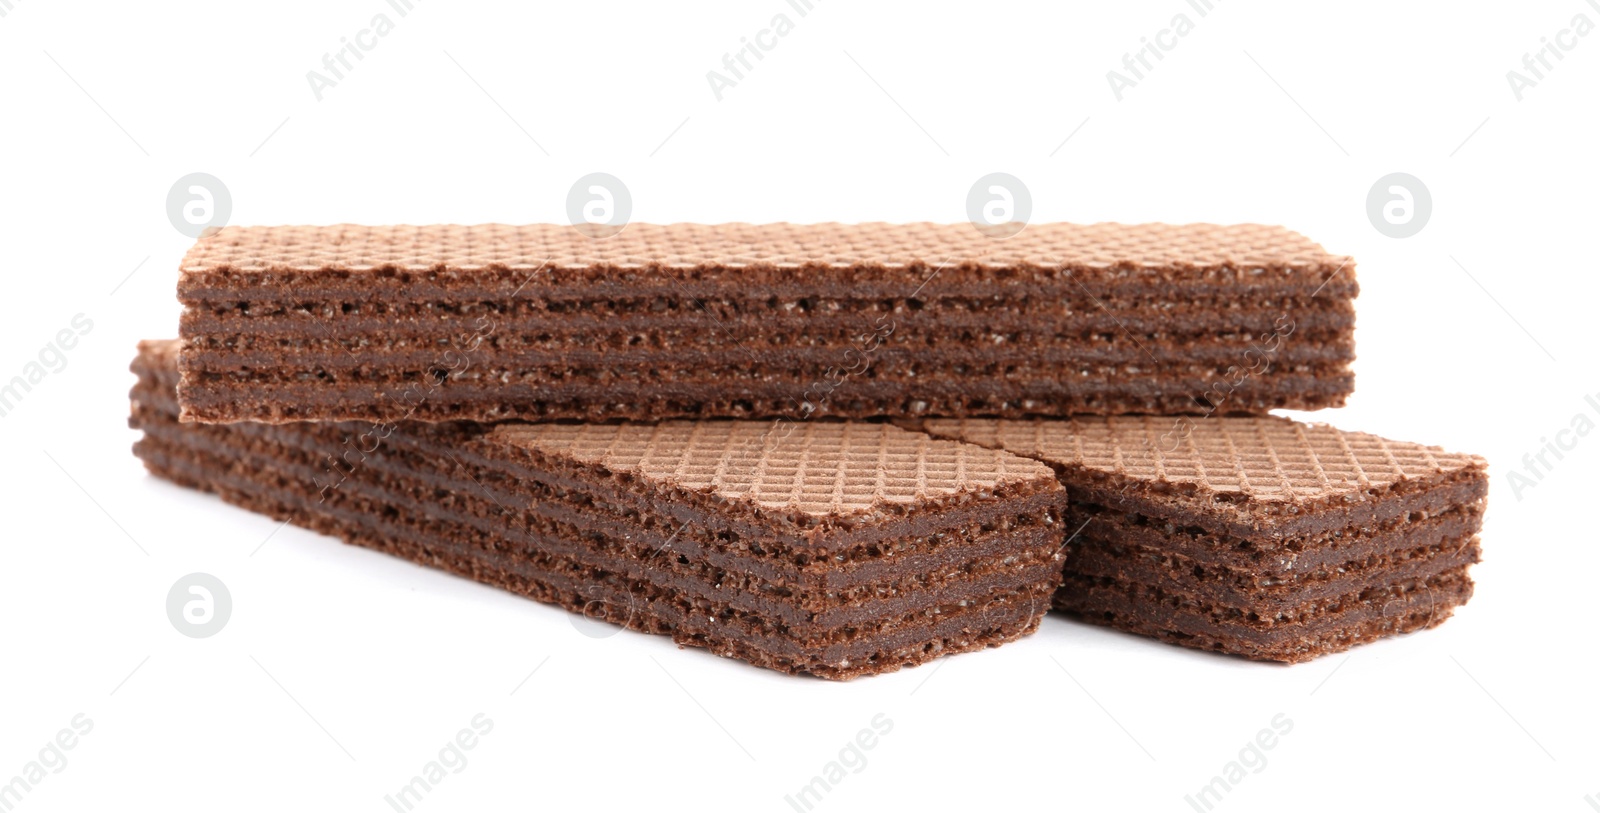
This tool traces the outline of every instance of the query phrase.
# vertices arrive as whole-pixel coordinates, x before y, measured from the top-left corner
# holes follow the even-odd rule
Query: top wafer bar
[[[198,242],[184,258],[178,294],[183,304],[180,399],[186,421],[654,419],[676,417],[1046,416],[1125,413],[1210,414],[1340,406],[1352,389],[1354,278],[1350,262],[1291,230],[1264,225],[1033,225],[1007,240],[991,239],[969,224],[633,225],[607,240],[567,225],[228,227]]]

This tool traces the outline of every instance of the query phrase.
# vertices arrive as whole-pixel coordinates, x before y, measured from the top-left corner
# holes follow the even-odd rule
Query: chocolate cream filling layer
[[[180,482],[217,491],[232,502],[580,611],[779,669],[839,677],[883,671],[949,653],[1001,643],[1033,630],[1059,580],[1059,487],[1046,477],[1018,484],[1014,495],[959,494],[919,511],[771,526],[774,518],[703,495],[687,500],[664,494],[659,512],[626,476],[588,471],[570,460],[564,472],[545,456],[470,426],[413,427],[420,438],[398,429],[383,444],[386,453],[320,472],[346,475],[331,491],[317,480],[320,459],[342,456],[358,426],[202,426],[178,424],[171,372],[141,358],[133,424],[147,431],[136,450],[153,470]],[[539,479],[525,477],[530,460],[550,469]],[[768,567],[772,581],[745,573],[751,563]],[[457,451],[448,466],[439,461],[449,447]],[[811,545],[824,533],[832,547]],[[683,526],[695,517],[715,522]]]
[[[781,382],[754,376],[734,382],[723,376],[697,376],[689,381],[650,381],[651,371],[610,371],[604,381],[514,381],[509,375],[469,369],[456,378],[417,371],[380,382],[335,383],[306,372],[307,382],[250,382],[196,372],[184,381],[184,406],[209,420],[214,410],[224,416],[255,412],[279,421],[358,416],[367,419],[434,419],[470,405],[475,419],[629,416],[640,411],[640,399],[651,400],[650,415],[722,415],[725,404],[733,415],[753,415],[768,408],[791,414],[810,402],[819,415],[858,416],[897,411],[903,415],[1032,415],[1073,403],[1083,410],[1161,411],[1203,416],[1217,408],[1231,412],[1308,405],[1344,396],[1351,376],[1318,371],[1242,379],[1217,372],[1172,378],[1120,378],[1120,372],[1091,378],[1049,376],[1031,381],[994,381],[975,393],[969,377],[909,384],[824,371],[815,378],[795,378],[791,367]],[[507,402],[507,395],[519,394],[526,402]]]
[[[1250,505],[1241,494],[1231,503],[1226,495],[1216,496],[1180,486],[1132,483],[1113,475],[1057,465],[1072,501],[1103,506],[1109,512],[1121,512],[1199,530],[1220,547],[1232,545],[1260,551],[1304,550],[1308,543],[1329,532],[1350,527],[1380,524],[1414,513],[1433,514],[1457,505],[1481,503],[1486,497],[1488,484],[1480,469],[1473,468],[1396,482],[1368,493],[1331,495],[1291,504]]]
[[[279,384],[209,381],[197,375],[184,383],[185,418],[211,422],[331,420],[545,420],[574,418],[592,421],[637,418],[724,416],[822,415],[858,417],[892,414],[1019,417],[1056,411],[1069,401],[1081,413],[1209,414],[1218,410],[1256,413],[1275,408],[1314,409],[1340,404],[1354,382],[1351,375],[1307,374],[1249,378],[1240,383],[1225,375],[1179,379],[1151,379],[1121,383],[1109,379],[1086,383],[1058,379],[1027,383],[992,382],[977,392],[969,380],[907,385],[861,378],[819,376],[808,383],[718,383],[704,380],[676,383],[526,386],[519,400],[507,383],[480,379],[481,383],[419,375],[415,381],[377,385]],[[1221,393],[1218,405],[1208,400],[1208,393]]]
[[[158,442],[139,452],[156,472],[184,484],[216,491],[233,503],[368,547],[452,572],[636,630],[671,635],[679,644],[700,646],[770,668],[842,679],[920,663],[940,655],[997,645],[1029,633],[1037,627],[1060,575],[1053,565],[1041,581],[989,594],[983,603],[935,606],[866,628],[842,627],[820,645],[800,640],[762,615],[740,611],[708,597],[686,595],[658,584],[548,556],[537,559],[505,554],[485,554],[482,549],[455,541],[473,535],[459,530],[452,535],[415,537],[378,518],[394,507],[353,497],[348,504],[329,507],[301,491],[265,488],[260,481],[245,478],[230,486],[216,468],[191,463],[191,450],[166,448]]]
[[[1137,548],[1088,539],[1071,554],[1066,575],[1145,585],[1187,600],[1236,609],[1256,617],[1286,618],[1311,602],[1355,594],[1409,580],[1427,578],[1477,563],[1481,552],[1475,538],[1458,536],[1404,550],[1377,555],[1295,578],[1262,584],[1254,573],[1206,569],[1181,556],[1150,548]]]
[[[504,483],[506,500],[525,512],[560,512],[559,504],[598,509],[618,520],[614,529],[637,533],[657,550],[651,538],[684,540],[678,547],[710,555],[734,556],[772,578],[818,588],[844,588],[902,568],[902,562],[943,568],[965,555],[968,540],[997,531],[1018,532],[1037,526],[1058,534],[1061,491],[1046,479],[1014,483],[997,490],[928,498],[911,508],[891,506],[876,512],[808,520],[802,524],[712,495],[660,485],[647,497],[634,488],[632,476],[624,472],[600,474],[559,455],[544,455],[514,446],[515,426],[488,429],[472,425],[411,425],[387,428],[360,424],[305,424],[277,425],[244,423],[226,426],[228,443],[255,444],[266,450],[293,449],[306,467],[307,481],[326,491],[365,470],[428,479],[436,498],[449,502],[460,497],[447,489],[467,482],[470,493],[493,497],[491,487]],[[152,409],[153,424],[174,423],[171,394],[139,392],[135,396]],[[156,432],[208,432],[207,425],[156,426]],[[466,482],[459,477],[463,463],[473,468]],[[539,499],[524,504],[529,493]]]
[[[1381,521],[1343,527],[1310,536],[1283,540],[1270,547],[1248,539],[1220,537],[1195,528],[1137,515],[1115,513],[1074,502],[1063,519],[1068,528],[1079,528],[1079,538],[1104,541],[1135,551],[1152,551],[1181,557],[1190,565],[1221,573],[1235,573],[1261,584],[1274,584],[1339,567],[1375,555],[1385,555],[1418,547],[1443,545],[1472,536],[1482,524],[1482,502],[1450,503],[1445,494],[1432,506],[1389,517]]]
[[[1060,374],[1064,367],[1087,372],[1105,365],[1169,365],[1175,370],[1201,370],[1250,364],[1279,366],[1350,361],[1354,356],[1353,347],[1306,337],[1303,342],[1285,343],[1274,352],[1252,349],[1248,335],[1241,341],[1176,341],[1146,335],[1138,348],[1124,333],[1101,337],[1059,336],[1036,342],[1018,334],[992,332],[980,336],[951,333],[943,336],[879,342],[869,329],[822,343],[812,343],[802,334],[730,344],[725,334],[678,342],[678,334],[642,334],[625,331],[591,335],[524,334],[500,331],[481,337],[453,333],[430,336],[411,334],[392,336],[377,328],[362,335],[330,340],[272,337],[260,332],[238,340],[191,339],[185,355],[188,369],[251,371],[257,367],[340,370],[375,365],[424,370],[448,370],[458,356],[482,366],[582,368],[608,362],[662,364],[675,371],[698,369],[684,364],[685,352],[703,356],[703,365],[756,370],[833,367],[860,372],[869,360],[885,376],[912,364],[921,376],[956,363],[984,372]]]
[[[707,266],[697,269],[547,268],[481,268],[468,271],[379,269],[354,271],[337,269],[262,271],[185,269],[176,289],[182,302],[240,301],[251,298],[287,300],[310,295],[333,299],[400,301],[636,300],[646,298],[755,301],[772,307],[811,299],[920,302],[965,298],[980,302],[1029,297],[1037,301],[1081,302],[1092,297],[1120,305],[1125,301],[1181,302],[1186,300],[1289,301],[1314,306],[1353,299],[1360,291],[1354,275],[1294,271],[1255,273],[1255,269],[1178,267],[1131,270],[1018,267],[981,270],[968,263],[941,266],[939,286],[926,285],[937,264],[914,263],[899,267],[768,268]],[[762,291],[761,297],[733,297],[729,292]]]
[[[243,441],[230,432],[181,425],[138,416],[145,433],[170,445],[186,445],[194,455],[205,455],[214,470],[228,465],[238,472],[260,472],[323,498],[356,494],[370,503],[406,507],[408,513],[391,522],[446,522],[471,529],[484,546],[510,547],[515,554],[559,554],[585,567],[637,568],[637,579],[676,578],[683,590],[722,594],[745,609],[779,612],[786,623],[810,627],[841,623],[861,624],[897,609],[918,611],[935,594],[943,599],[976,600],[965,579],[1038,581],[1059,565],[1052,546],[1055,530],[1044,523],[1021,527],[1052,507],[1048,492],[1007,508],[1019,517],[969,517],[975,528],[985,523],[995,530],[966,533],[966,528],[930,531],[931,535],[954,540],[961,559],[939,564],[939,571],[916,570],[934,565],[934,555],[904,555],[865,563],[841,589],[818,589],[781,573],[771,582],[750,575],[753,556],[708,550],[685,532],[656,541],[636,523],[614,522],[612,513],[558,501],[535,488],[497,496],[482,490],[486,472],[467,469],[459,479],[415,474],[374,459],[367,460],[336,488],[319,488],[315,453]],[[838,570],[845,570],[845,555],[838,554]]]
[[[1217,608],[1197,604],[1146,585],[1070,576],[1057,596],[1056,607],[1084,620],[1186,646],[1240,655],[1254,659],[1299,662],[1385,637],[1437,626],[1449,618],[1454,608],[1469,600],[1474,590],[1465,566],[1425,579],[1414,579],[1316,603],[1301,610],[1292,620],[1266,625],[1251,622],[1235,608]]]
[[[737,609],[771,616],[797,636],[829,631],[843,625],[868,626],[877,618],[923,611],[939,604],[979,603],[988,592],[1044,580],[1060,563],[1050,544],[1055,534],[1043,525],[1024,531],[1008,523],[997,532],[979,535],[962,544],[962,559],[939,564],[932,555],[896,557],[896,561],[874,563],[842,589],[815,589],[781,577],[771,581],[752,575],[749,559],[703,548],[684,532],[657,539],[607,515],[549,502],[537,489],[474,498],[476,474],[464,480],[409,477],[373,466],[339,485],[337,490],[374,504],[406,509],[387,522],[413,528],[413,533],[441,537],[441,533],[427,530],[426,523],[446,523],[485,552],[527,557],[555,556],[576,567],[613,570],[639,581],[668,581],[680,591],[717,596]],[[214,471],[230,466],[247,482],[257,480],[244,472],[262,472],[260,481],[282,490],[289,484],[312,483],[316,471],[300,454],[252,445],[195,442],[195,429],[144,423],[145,432],[173,448],[184,448]],[[319,502],[331,494],[317,489]],[[1028,509],[1048,510],[1048,502]]]
[[[1485,483],[1479,478],[1444,476],[1398,488],[1386,500],[1330,505],[1308,517],[1290,517],[1290,523],[1313,530],[1307,536],[1285,537],[1252,525],[1247,536],[1231,536],[1227,522],[1214,529],[1192,524],[1216,520],[1187,514],[1125,487],[1110,494],[1098,489],[1068,488],[1075,498],[1112,497],[1125,505],[1155,506],[1165,517],[1117,512],[1100,505],[1073,502],[1062,518],[1081,533],[1066,561],[1064,583],[1055,600],[1055,607],[1094,622],[1194,646],[1269,660],[1295,660],[1317,655],[1317,648],[1343,647],[1440,623],[1472,595],[1472,582],[1466,570],[1481,557],[1476,533],[1481,526]],[[1414,591],[1427,598],[1427,615],[1418,617]]]
[[[339,358],[331,366],[271,365],[209,371],[186,367],[186,387],[238,384],[272,387],[404,386],[413,382],[451,387],[493,386],[518,388],[509,392],[547,392],[552,398],[603,397],[621,387],[650,387],[651,392],[674,392],[674,387],[720,387],[756,396],[760,390],[800,390],[834,382],[851,381],[850,394],[923,394],[923,390],[956,394],[961,386],[973,398],[982,394],[971,386],[972,376],[981,376],[999,389],[1051,392],[1136,390],[1151,386],[1173,387],[1190,380],[1202,385],[1193,395],[1203,394],[1205,384],[1221,384],[1229,379],[1234,363],[1183,363],[1172,370],[1152,370],[1148,359],[1127,358],[1102,365],[1083,365],[1074,373],[1066,373],[1043,357],[1005,360],[960,354],[895,362],[872,356],[869,363],[846,363],[845,355],[810,368],[782,362],[783,350],[771,350],[770,361],[751,350],[741,363],[706,370],[716,358],[704,358],[699,365],[689,358],[659,358],[653,362],[579,364],[579,358],[549,361],[546,365],[506,365],[506,360],[481,349],[468,354],[437,354],[422,366],[391,365],[380,358]],[[1336,365],[1312,361],[1279,360],[1271,376],[1247,376],[1229,389],[1271,389],[1292,380],[1309,387],[1336,373]]]
[[[918,333],[930,333],[935,325],[967,330],[992,325],[1020,329],[1072,332],[1121,325],[1164,333],[1205,333],[1300,329],[1349,331],[1356,321],[1351,300],[1241,299],[1235,291],[1224,296],[1145,299],[1072,296],[1032,299],[991,293],[978,298],[874,299],[832,299],[812,296],[792,300],[681,296],[592,300],[554,298],[403,300],[353,292],[350,298],[317,298],[311,290],[274,293],[242,292],[186,303],[182,326],[191,329],[282,323],[298,325],[315,335],[331,335],[376,318],[421,326],[488,322],[503,325],[585,330],[613,326],[641,329],[667,329],[724,325],[763,334],[773,327],[824,330],[842,325],[893,324]]]
[[[400,269],[186,270],[180,289],[185,340],[183,398],[189,417],[202,420],[389,419],[584,419],[830,414],[847,418],[892,414],[997,415],[1140,412],[1206,414],[1226,399],[1229,412],[1337,406],[1351,390],[1355,283],[1348,275],[1260,267],[1085,268],[895,265],[769,267],[758,263],[725,267],[549,268]],[[393,389],[432,384],[432,400],[412,410]],[[925,286],[934,267],[944,269],[937,286]],[[845,369],[848,393],[831,394]]]

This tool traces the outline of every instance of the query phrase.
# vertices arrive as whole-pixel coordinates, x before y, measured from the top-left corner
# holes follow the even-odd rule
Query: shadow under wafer
[[[133,449],[152,473],[275,518],[639,631],[670,635],[675,641],[780,671],[840,679],[891,671],[945,655],[999,645],[1035,631],[1061,578],[1060,517],[1065,495],[1049,468],[1031,459],[878,424],[711,421],[644,425],[265,423],[206,425],[178,421],[176,342],[143,342],[135,362],[130,426],[145,433]]]
[[[1271,661],[1300,662],[1376,639],[1439,625],[1474,592],[1468,569],[1480,558],[1479,534],[1488,486],[1487,465],[1480,457],[1275,417],[1113,417],[1058,420],[926,420],[924,431],[1038,459],[1052,465],[1069,494],[1063,527],[1070,541],[1055,607],[1084,620],[1186,646]]]

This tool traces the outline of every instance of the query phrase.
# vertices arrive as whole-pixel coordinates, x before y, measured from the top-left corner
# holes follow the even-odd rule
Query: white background
[[[1388,808],[1588,810],[1584,794],[1599,795],[1593,594],[1600,436],[1585,437],[1537,487],[1514,495],[1507,473],[1600,395],[1595,359],[1596,96],[1600,35],[1587,36],[1518,102],[1505,74],[1590,7],[1582,0],[1487,4],[1296,4],[1227,0],[1202,19],[1185,3],[874,3],[825,0],[802,19],[782,2],[496,4],[426,0],[402,20],[380,0],[255,3],[14,0],[0,27],[0,264],[5,269],[0,380],[16,375],[79,312],[94,324],[68,358],[4,417],[0,783],[15,775],[79,712],[95,726],[17,809],[392,809],[384,803],[479,712],[495,727],[418,809],[685,809],[777,811],[880,712],[894,728],[816,809],[1194,809],[1186,802],[1281,712],[1294,727],[1217,810]],[[1191,652],[1051,617],[1030,640],[847,685],[780,676],[633,632],[591,638],[558,610],[275,523],[147,477],[128,451],[126,392],[135,340],[176,334],[175,267],[190,242],[169,225],[163,200],[180,175],[213,173],[232,189],[234,224],[564,221],[567,187],[589,171],[612,172],[632,188],[635,221],[962,221],[967,190],[984,173],[1009,171],[1031,186],[1035,221],[1274,222],[1297,229],[1360,263],[1358,391],[1347,408],[1317,416],[1342,426],[1484,454],[1495,470],[1476,598],[1441,628],[1288,668]],[[235,602],[228,627],[205,641],[177,635],[163,610],[168,587],[195,570],[222,578]],[[1423,178],[1434,198],[1431,222],[1411,239],[1382,237],[1368,220],[1364,200],[1375,179],[1397,170]],[[305,75],[381,11],[395,16],[395,30],[318,102]],[[705,75],[782,11],[796,29],[718,102]],[[1105,75],[1182,11],[1196,28],[1119,102]]]

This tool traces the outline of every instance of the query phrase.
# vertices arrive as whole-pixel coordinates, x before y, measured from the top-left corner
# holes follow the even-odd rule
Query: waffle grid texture
[[[737,224],[633,224],[616,236],[597,240],[580,227],[549,224],[522,225],[322,226],[227,227],[195,244],[180,265],[184,273],[395,269],[405,271],[514,269],[765,267],[770,268],[824,267],[901,269],[917,265],[1107,269],[1199,268],[1326,270],[1344,267],[1350,259],[1331,255],[1309,238],[1279,226],[1190,224],[1033,224],[1008,240],[991,239],[969,224]]]
[[[1486,465],[1478,456],[1445,452],[1438,448],[1277,417],[1217,417],[1190,419],[1142,416],[1121,416],[1059,420],[926,420],[923,427],[938,436],[951,437],[1045,461],[1154,485],[1171,485],[1246,506],[1298,506],[1377,493],[1407,481],[1422,480]]]
[[[491,437],[543,453],[566,456],[588,465],[634,474],[647,480],[754,504],[759,508],[785,510],[820,518],[863,514],[888,506],[909,506],[1023,482],[1054,479],[1053,472],[1044,464],[1003,451],[930,437],[886,424],[761,421],[669,421],[654,425],[509,424],[497,427]]]

